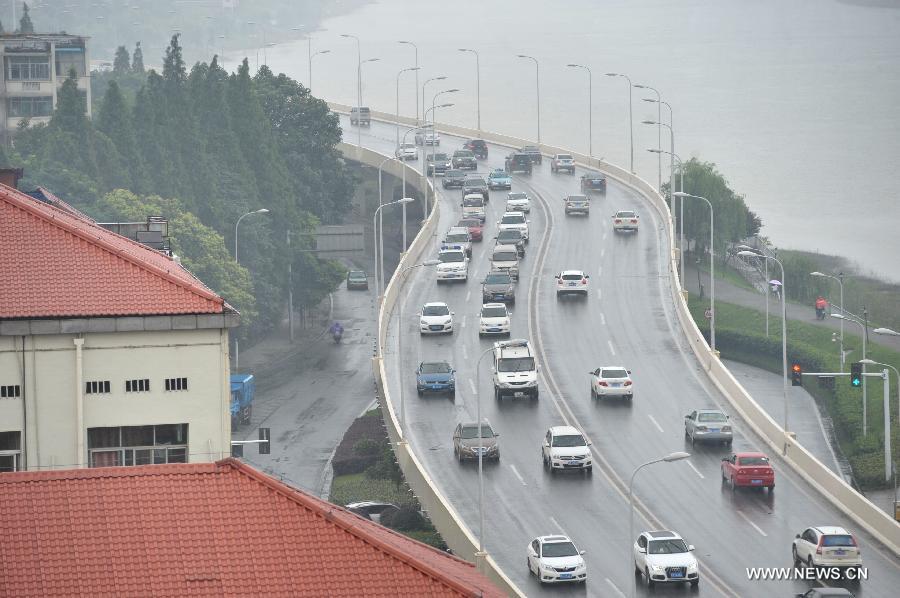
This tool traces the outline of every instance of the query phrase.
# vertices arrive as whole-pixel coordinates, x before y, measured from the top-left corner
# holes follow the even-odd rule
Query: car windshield
[[[479,197],[472,198],[464,198],[463,205],[465,207],[483,207],[484,203],[483,198]]]
[[[414,144],[410,143],[402,143],[400,147],[404,149],[414,149],[416,146]]]
[[[514,251],[499,251],[494,253],[492,259],[499,262],[516,261],[518,257]]]
[[[498,242],[505,242],[516,243],[520,241],[522,237],[522,232],[516,229],[508,230],[500,231],[497,236]]]
[[[528,198],[526,193],[522,192],[513,192],[508,194],[508,200],[527,200]]]
[[[621,211],[616,214],[616,217],[621,218],[633,218],[635,217],[635,213],[630,211]]]
[[[445,175],[445,179],[456,178],[462,178],[466,175],[462,171],[456,170],[449,170]]]
[[[835,534],[831,535],[824,535],[822,539],[822,545],[830,547],[836,546],[847,547],[852,547],[856,545],[852,537],[853,536],[841,534]]]
[[[366,279],[366,273],[363,271],[351,271],[348,273],[348,277],[353,280],[362,280]]]
[[[508,175],[504,170],[500,169],[494,169],[496,170],[492,171],[490,176],[497,177],[507,178],[509,176]]]
[[[570,435],[553,436],[552,446],[557,447],[577,447],[586,446],[586,443],[582,435],[578,434]]]
[[[626,369],[603,369],[601,373],[601,378],[626,378],[628,375]]]
[[[445,238],[445,242],[452,243],[461,243],[468,242],[469,238],[467,233],[460,233],[458,234],[448,234]]]
[[[478,428],[477,423],[473,425],[467,425],[462,427],[461,434],[461,439],[474,439],[478,438]],[[481,427],[482,434],[481,435],[482,438],[492,438],[494,435],[492,428],[487,424],[483,423]]]
[[[507,311],[505,307],[483,307],[481,313],[481,318],[505,318],[507,315]]]
[[[465,257],[464,252],[460,251],[444,251],[439,254],[439,259],[442,263],[446,263],[465,262]]]
[[[481,228],[480,222],[474,219],[463,219],[458,222],[458,226],[470,228],[476,227],[477,228]]]
[[[744,466],[769,466],[769,461],[767,457],[742,457],[738,459],[738,464]]]
[[[473,155],[472,151],[466,150],[457,150],[454,154],[454,156],[459,157],[472,157]]]
[[[558,161],[559,160],[571,160],[573,159],[571,155],[561,154],[557,156]]]
[[[508,273],[502,272],[504,273],[492,273],[487,275],[485,279],[485,283],[490,285],[495,284],[511,284],[511,278]]]
[[[516,213],[518,214],[512,214],[504,215],[501,220],[501,224],[518,224],[525,223],[525,219],[523,215]]]
[[[582,195],[571,195],[567,197],[568,202],[569,201],[587,201],[588,199],[586,196]]]
[[[440,316],[449,315],[449,310],[448,306],[444,305],[431,305],[423,307],[423,316]]]
[[[570,542],[554,542],[552,543],[544,543],[542,547],[542,557],[565,557],[576,556],[578,552],[575,546]]]
[[[480,177],[476,177],[472,178],[467,178],[464,184],[467,186],[477,186],[485,184],[484,180]]]
[[[725,422],[727,418],[724,414],[720,413],[700,413],[698,416],[698,422]]]
[[[448,363],[444,362],[427,362],[422,364],[421,369],[421,373],[426,374],[430,374],[449,373],[451,369]]]
[[[498,365],[498,371],[507,373],[511,372],[532,371],[535,369],[534,358],[530,357],[520,357],[518,358],[508,358],[500,359]]]
[[[442,153],[440,154],[435,154],[429,155],[428,159],[432,161],[446,161],[447,159],[447,155]]]
[[[649,541],[648,554],[675,554],[688,552],[687,547],[682,539],[674,539],[658,540]]]
[[[580,274],[563,274],[562,277],[563,280],[572,281],[579,281],[584,277]]]

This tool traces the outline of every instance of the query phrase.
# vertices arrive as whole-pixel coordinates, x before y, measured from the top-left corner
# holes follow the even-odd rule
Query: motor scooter
[[[815,311],[816,311],[816,318],[819,320],[824,320],[826,315],[826,311],[825,308],[821,308],[817,307]]]

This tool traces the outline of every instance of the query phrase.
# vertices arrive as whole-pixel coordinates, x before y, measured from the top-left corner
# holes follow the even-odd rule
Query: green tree
[[[131,63],[129,54],[124,45],[118,47],[115,54],[113,68],[113,72],[117,75],[124,75],[131,72]]]
[[[116,148],[124,163],[124,171],[128,176],[129,184],[119,184],[118,187],[126,187],[139,192],[147,190],[148,185],[145,179],[144,165],[138,149],[133,127],[131,112],[128,107],[116,81],[111,81],[103,98],[99,113],[95,119],[96,129],[108,137]]]
[[[77,88],[78,76],[75,70],[71,69],[59,89],[57,97],[57,107],[51,118],[51,125],[65,131],[79,136],[84,134],[88,123],[85,97]]]
[[[138,41],[132,54],[132,63],[131,68],[132,72],[142,74],[145,72],[145,68],[143,59],[143,55],[140,41]]]
[[[30,17],[30,12],[29,8],[27,4],[23,2],[22,12],[22,16],[20,20],[19,33],[26,34],[34,33],[34,26],[32,21]]]

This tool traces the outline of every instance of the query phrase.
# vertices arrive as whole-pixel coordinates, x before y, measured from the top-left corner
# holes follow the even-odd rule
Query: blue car
[[[488,175],[488,186],[490,190],[499,189],[511,189],[512,180],[510,175],[503,169],[495,169]]]
[[[420,363],[416,371],[416,383],[418,396],[422,396],[426,392],[448,393],[452,400],[455,396],[455,371],[447,361],[436,361],[434,362],[424,362]]]

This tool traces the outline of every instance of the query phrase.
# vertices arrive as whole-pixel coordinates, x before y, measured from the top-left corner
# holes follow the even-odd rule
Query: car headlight
[[[665,568],[661,565],[649,565],[650,569],[655,572],[663,572]]]
[[[452,319],[449,318],[442,323],[445,325],[447,325],[452,323]]]
[[[422,319],[420,321],[420,325],[423,326],[427,326],[428,324],[428,322],[426,320]]]
[[[542,569],[546,571],[555,571],[554,567],[550,565],[545,563],[541,563],[541,569]]]
[[[508,327],[510,326],[510,321],[511,320],[507,319],[503,321],[503,326]]]
[[[690,571],[697,571],[698,569],[698,564],[696,561],[689,564],[688,563],[687,570]]]

